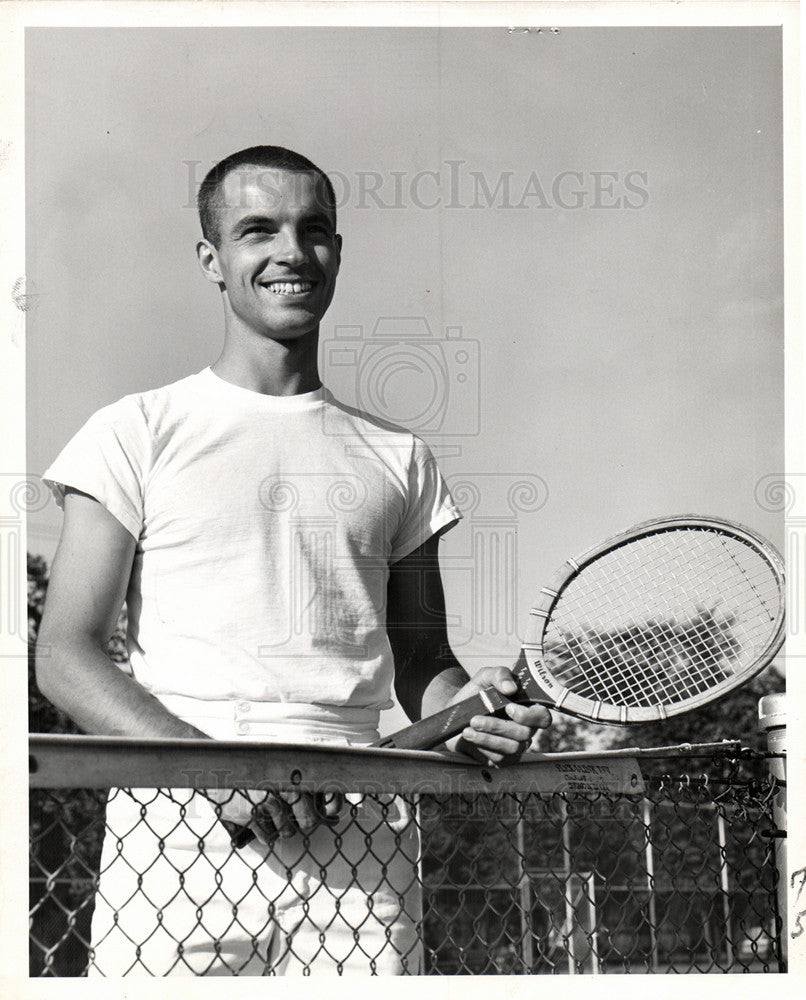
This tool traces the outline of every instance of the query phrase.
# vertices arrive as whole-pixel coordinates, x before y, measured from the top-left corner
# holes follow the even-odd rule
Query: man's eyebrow
[[[241,218],[234,224],[231,231],[233,235],[238,235],[245,229],[253,225],[260,224],[271,224],[276,221],[270,216],[260,213],[248,215]]]
[[[256,213],[239,218],[231,229],[231,235],[235,237],[240,235],[251,226],[258,225],[276,225],[277,221],[275,217],[262,213]],[[298,221],[303,222],[323,222],[332,227],[333,221],[327,212],[315,209]]]

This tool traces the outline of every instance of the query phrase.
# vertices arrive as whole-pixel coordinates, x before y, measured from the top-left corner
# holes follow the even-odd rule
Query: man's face
[[[220,236],[218,249],[209,248],[212,265],[204,271],[224,286],[232,321],[263,336],[278,340],[295,339],[317,328],[332,299],[340,261],[341,237],[335,233],[335,213],[328,207],[323,180],[316,174],[247,166],[227,174],[222,187],[224,205],[220,212]]]

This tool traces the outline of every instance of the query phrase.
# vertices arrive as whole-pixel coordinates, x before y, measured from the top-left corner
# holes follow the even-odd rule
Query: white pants
[[[298,833],[267,848],[256,840],[246,847],[234,850],[209,801],[189,789],[113,791],[109,797],[99,885],[92,925],[92,948],[88,975],[281,975],[336,973],[418,974],[421,970],[421,897],[418,876],[419,838],[408,812],[398,798],[352,795],[336,827],[320,826],[307,839]],[[351,720],[343,724],[327,709],[322,718],[288,723],[288,706],[237,703],[250,720],[246,734],[231,703],[195,703],[194,713],[165,699],[170,709],[215,738],[344,742],[350,729],[356,743],[369,743],[375,733]]]

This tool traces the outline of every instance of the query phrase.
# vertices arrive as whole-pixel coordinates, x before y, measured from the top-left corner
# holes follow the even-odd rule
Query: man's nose
[[[297,264],[307,261],[307,250],[295,229],[289,228],[282,228],[274,245],[274,255],[276,259],[289,264]]]

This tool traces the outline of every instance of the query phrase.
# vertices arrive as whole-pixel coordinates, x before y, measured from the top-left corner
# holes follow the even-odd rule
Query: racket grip
[[[430,749],[461,732],[474,716],[495,714],[515,699],[505,697],[493,687],[486,687],[478,694],[466,699],[384,738],[373,745],[379,747],[405,749]]]

